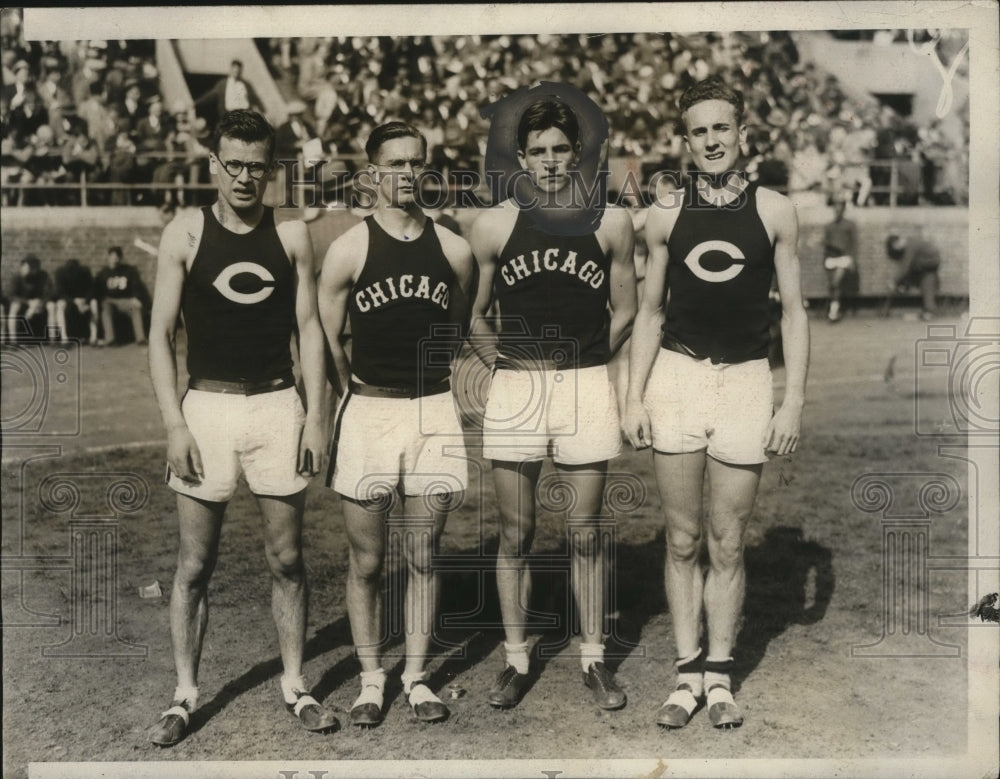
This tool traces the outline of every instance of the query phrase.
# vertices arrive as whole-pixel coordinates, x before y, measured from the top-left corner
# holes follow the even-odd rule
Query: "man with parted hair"
[[[567,491],[573,504],[568,512],[573,592],[580,616],[581,641],[579,649],[583,680],[600,709],[619,709],[627,699],[604,662],[608,555],[611,551],[607,531],[600,517],[608,461],[619,453],[621,442],[618,405],[606,364],[628,338],[636,306],[632,221],[625,209],[606,207],[596,230],[580,235],[547,234],[530,212],[512,198],[482,213],[473,226],[471,242],[481,273],[474,309],[473,344],[484,363],[494,369],[484,416],[484,457],[491,460],[498,501],[500,533],[496,575],[505,635],[505,666],[486,698],[494,708],[517,706],[530,681],[527,624],[532,581],[527,557],[535,534],[536,493],[545,457],[552,456],[560,489]],[[517,132],[517,159],[531,178],[537,208],[574,209],[571,175],[577,172],[581,151],[579,122],[572,108],[554,97],[531,103],[520,119]],[[488,317],[495,301],[499,308],[499,330]]]
[[[284,671],[279,684],[287,708],[310,732],[336,729],[337,719],[312,696],[302,673],[307,617],[307,584],[302,552],[302,526],[307,482],[321,467],[324,432],[324,346],[317,311],[312,249],[304,222],[275,223],[273,210],[261,202],[274,166],[274,130],[259,113],[233,110],[217,125],[209,169],[217,177],[218,199],[213,205],[179,215],[165,227],[159,249],[149,348],[151,379],[167,433],[167,484],[176,492],[180,535],[177,571],[171,595],[170,618],[177,682],[171,703],[151,732],[152,742],[167,747],[185,738],[198,701],[198,668],[208,620],[208,586],[217,558],[223,516],[241,473],[260,507],[266,561],[272,576],[272,607]],[[183,315],[187,338],[187,392],[178,394],[175,335],[179,315]],[[296,389],[290,343],[296,330],[305,408]]]
[[[435,625],[437,583],[432,561],[449,512],[460,504],[468,481],[462,431],[450,385],[450,362],[466,333],[476,267],[467,242],[423,213],[416,198],[417,176],[426,165],[427,143],[414,126],[394,120],[373,129],[365,145],[375,196],[375,211],[334,241],[326,253],[319,283],[319,311],[333,360],[333,384],[340,399],[335,417],[327,484],[342,496],[342,508],[350,549],[346,603],[359,664],[361,690],[350,711],[351,724],[370,727],[382,722],[386,674],[381,662],[383,640],[381,580],[390,530],[390,511],[397,496],[404,500],[403,518],[391,520],[398,527],[408,575],[404,614],[406,659],[402,676],[403,690],[415,718],[428,723],[445,719],[449,709],[430,688],[425,669]],[[343,346],[343,336],[349,320],[352,343],[350,356]]]
[[[768,451],[784,457],[797,450],[809,352],[808,322],[801,296],[795,208],[787,197],[749,182],[735,168],[746,136],[742,95],[714,76],[689,88],[679,100],[687,145],[697,171],[685,188],[668,194],[650,206],[645,235],[649,250],[643,296],[633,328],[624,430],[636,448],[651,446],[666,524],[665,587],[673,624],[678,658],[676,687],[657,713],[657,723],[668,728],[683,727],[704,702],[713,726],[726,729],[741,725],[744,718],[731,693],[734,650],[745,595],[744,535]],[[781,329],[786,373],[784,400],[774,412],[769,365],[769,292],[775,275],[782,307]],[[709,561],[707,575],[699,563],[702,543],[707,546]],[[705,615],[707,658],[702,655],[702,611]],[[707,515],[702,514],[706,477],[710,486]]]

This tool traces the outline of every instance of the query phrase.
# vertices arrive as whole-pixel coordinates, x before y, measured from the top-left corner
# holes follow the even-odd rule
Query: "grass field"
[[[466,690],[446,723],[426,727],[413,719],[400,694],[401,636],[389,635],[386,721],[376,729],[309,735],[280,707],[280,670],[255,505],[243,486],[230,506],[211,592],[212,613],[201,668],[201,702],[190,737],[169,751],[152,747],[145,732],[167,705],[174,681],[166,608],[176,553],[174,498],[162,483],[163,439],[141,347],[72,351],[68,365],[79,363],[79,414],[68,389],[45,410],[43,431],[76,435],[11,434],[11,419],[22,420],[34,397],[22,354],[4,351],[3,552],[4,776],[24,777],[31,761],[314,761],[543,759],[553,763],[580,758],[597,773],[610,771],[603,759],[719,760],[712,775],[741,760],[959,758],[967,752],[967,578],[962,570],[905,571],[883,555],[883,514],[919,517],[924,485],[935,480],[947,486],[922,530],[931,557],[968,555],[967,462],[941,453],[940,444],[962,444],[962,437],[921,437],[916,431],[954,432],[950,389],[940,377],[914,369],[914,352],[928,327],[922,322],[857,316],[835,325],[812,321],[812,369],[799,453],[767,463],[747,537],[748,593],[734,676],[747,723],[734,733],[714,732],[703,710],[681,731],[658,730],[653,715],[671,688],[672,632],[662,587],[663,535],[649,452],[628,452],[612,464],[612,480],[639,487],[635,501],[617,511],[612,665],[630,699],[619,712],[599,712],[582,685],[574,651],[564,521],[543,511],[534,548],[535,682],[516,710],[493,711],[484,696],[504,662],[493,574],[496,510],[491,478],[471,433],[467,443],[475,456],[466,503],[449,520],[443,543],[439,654],[430,665],[436,689],[455,681]],[[317,483],[310,488],[304,533],[311,594],[306,671],[319,696],[344,712],[358,692],[344,600],[347,548],[337,497]],[[891,508],[867,512],[851,485],[864,474],[877,474],[892,493]],[[103,544],[98,576],[73,567],[72,544]],[[900,619],[888,657],[865,657],[851,647],[880,644],[888,615]],[[889,586],[907,576],[916,584],[897,614]],[[387,614],[393,615],[401,578],[392,563],[387,578]],[[140,599],[138,589],[158,581],[165,596]],[[86,538],[79,522],[108,521]],[[52,487],[61,479],[77,487],[79,497]],[[136,494],[107,488],[117,480],[132,483]],[[196,775],[223,775],[225,767],[196,769]],[[453,770],[475,774],[488,770],[470,763]],[[106,775],[141,775],[121,765]],[[45,775],[76,775],[69,765]],[[958,317],[937,322],[965,329]]]

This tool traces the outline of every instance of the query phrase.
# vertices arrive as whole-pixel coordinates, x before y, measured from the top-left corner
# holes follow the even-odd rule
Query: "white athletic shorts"
[[[844,256],[830,257],[826,257],[824,260],[824,268],[829,271],[841,269],[848,270],[854,266],[853,258],[849,255],[842,255]]]
[[[249,396],[189,389],[182,400],[182,413],[200,452],[205,474],[200,484],[185,483],[167,467],[167,484],[177,492],[208,501],[225,502],[234,495],[241,472],[253,494],[268,496],[285,496],[297,493],[308,485],[308,480],[297,472],[298,449],[306,412],[294,386],[285,389]]]
[[[644,402],[650,418],[654,451],[662,453],[683,453],[707,450],[708,455],[721,462],[744,465],[766,462],[763,438],[773,412],[772,377],[767,358],[732,364],[713,364],[710,359],[699,360],[661,347],[657,355],[646,386]]]
[[[340,401],[335,418],[327,485],[342,495],[359,501],[374,500],[388,492],[398,491],[409,496],[443,494],[462,491],[467,487],[467,460],[463,434],[452,393],[448,391],[417,398],[363,396],[349,390]]]
[[[535,461],[550,456],[559,464],[580,465],[602,462],[617,456],[621,450],[621,432],[616,396],[606,365],[563,370],[501,368],[494,372],[485,409],[483,425],[483,456],[488,459],[514,462]]]

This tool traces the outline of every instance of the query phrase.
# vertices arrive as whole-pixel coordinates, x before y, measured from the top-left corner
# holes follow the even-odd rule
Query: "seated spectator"
[[[125,93],[124,98],[118,107],[120,117],[124,120],[130,137],[134,135],[141,120],[147,114],[142,101],[141,89],[137,80],[128,80],[125,85]]]
[[[12,127],[6,124],[3,128],[3,135],[0,141],[0,186],[2,193],[0,200],[4,206],[23,204],[25,190],[21,188],[14,189],[6,186],[12,184],[30,184],[34,180],[25,165],[33,154],[33,147],[20,137]]]
[[[10,127],[23,139],[27,139],[35,134],[40,126],[48,124],[48,112],[41,104],[35,91],[31,89],[22,95],[19,103],[15,106],[11,104],[8,122]]]
[[[134,177],[138,182],[149,182],[154,180],[154,172],[165,163],[165,154],[168,150],[168,138],[170,130],[164,116],[162,100],[158,94],[148,99],[148,114],[138,121],[133,135],[137,156]]]
[[[889,234],[886,243],[886,251],[889,258],[894,264],[893,275],[889,282],[889,291],[881,311],[883,317],[888,316],[894,296],[904,293],[907,289],[915,287],[920,290],[922,299],[921,319],[932,320],[936,313],[936,301],[939,285],[938,271],[941,263],[940,251],[931,241],[922,238],[904,236],[900,230],[892,229]]]
[[[55,291],[54,298],[49,304],[49,321],[55,323],[60,341],[65,344],[69,341],[69,329],[67,325],[67,310],[72,307],[78,317],[85,319],[88,325],[89,332],[88,343],[96,346],[98,333],[97,327],[98,313],[98,304],[94,296],[94,280],[91,271],[74,258],[68,260],[55,271]]]
[[[17,320],[22,317],[27,320],[30,328],[33,319],[46,312],[46,302],[50,295],[50,281],[47,273],[41,269],[40,262],[36,256],[30,254],[21,261],[18,275],[14,282],[8,311],[7,334],[10,343],[16,343],[18,334]],[[41,337],[43,333],[37,332],[35,337]]]
[[[35,91],[32,83],[30,66],[26,60],[19,60],[13,65],[14,82],[9,84],[5,83],[2,89],[2,98],[11,111],[17,109],[24,101],[28,94]]]
[[[92,181],[97,171],[100,159],[99,151],[95,142],[87,136],[86,125],[81,121],[77,121],[71,124],[72,129],[70,134],[64,140],[61,148],[62,156],[62,166],[65,172],[65,181],[69,183],[78,183],[82,181]],[[74,203],[79,204],[79,200],[74,194]]]
[[[118,132],[108,155],[107,170],[107,180],[112,183],[130,184],[134,181],[135,159],[136,148],[126,131]],[[111,199],[111,205],[129,205],[131,201],[129,190],[125,187],[112,190]]]
[[[52,129],[57,140],[61,141],[68,131],[63,122],[68,120],[74,106],[71,96],[62,84],[63,73],[58,69],[54,67],[47,71],[44,79],[37,90],[42,103],[48,113],[48,123]]]
[[[63,199],[59,191],[46,187],[46,185],[64,183],[66,176],[66,170],[63,166],[61,149],[56,142],[51,127],[47,125],[41,125],[31,140],[32,154],[25,164],[26,170],[30,173],[33,183],[39,185],[32,192],[26,203],[52,205],[61,203]]]
[[[108,265],[98,273],[94,287],[94,293],[99,305],[103,330],[103,339],[98,342],[99,346],[114,345],[117,341],[114,323],[114,311],[128,314],[131,318],[136,344],[145,344],[146,340],[143,317],[144,307],[142,300],[143,292],[143,284],[135,267],[122,262],[123,254],[121,247],[113,246],[108,248],[107,259]]]

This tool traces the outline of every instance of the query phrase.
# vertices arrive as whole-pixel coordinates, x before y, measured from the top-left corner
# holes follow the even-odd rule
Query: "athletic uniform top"
[[[401,241],[389,235],[370,214],[365,220],[368,230],[368,246],[363,268],[351,291],[348,304],[349,321],[353,340],[351,362],[352,372],[366,384],[396,388],[423,388],[435,386],[449,377],[451,357],[458,338],[441,334],[432,339],[434,325],[448,325],[449,290],[457,276],[445,256],[430,216],[425,219],[423,231],[414,241]],[[444,350],[434,348],[433,340],[443,341],[447,346]]]
[[[931,243],[922,239],[909,239],[906,250],[908,257],[908,268],[914,272],[923,272],[937,270],[941,262],[940,251]]]
[[[700,197],[696,181],[691,179],[684,202],[667,244],[670,258],[667,271],[668,302],[663,330],[662,347],[686,352],[700,359],[711,358],[713,363],[734,363],[767,357],[770,335],[769,293],[774,273],[774,249],[758,212],[756,200],[757,184],[749,183],[737,199],[725,206],[715,206]]]
[[[88,268],[78,263],[72,263],[67,262],[55,271],[56,291],[56,297],[68,299],[91,297],[93,290],[94,279],[91,272]]]
[[[188,338],[187,369],[191,378],[238,382],[263,382],[290,375],[292,368],[290,339],[295,326],[295,276],[292,264],[279,239],[271,208],[266,208],[258,225],[246,235],[233,233],[219,224],[210,205],[201,209],[205,219],[202,237],[184,285],[181,304]]]
[[[857,253],[857,227],[851,220],[842,219],[828,224],[824,227],[824,246],[825,256],[830,257],[850,256],[855,257]]]
[[[499,304],[501,324],[498,340],[498,367],[519,363],[542,363],[554,367],[588,367],[606,364],[610,357],[610,315],[608,310],[611,260],[601,248],[595,233],[576,236],[548,234],[537,228],[528,214],[520,210],[509,238],[498,257],[493,291]]]
[[[121,299],[138,298],[140,294],[141,282],[138,272],[135,267],[124,263],[119,263],[115,268],[105,267],[98,274],[95,285],[95,296],[101,299],[108,298]]]
[[[15,277],[13,286],[12,297],[16,299],[31,300],[46,297],[50,281],[47,273],[43,270],[39,270],[30,272],[24,276],[19,275]]]

